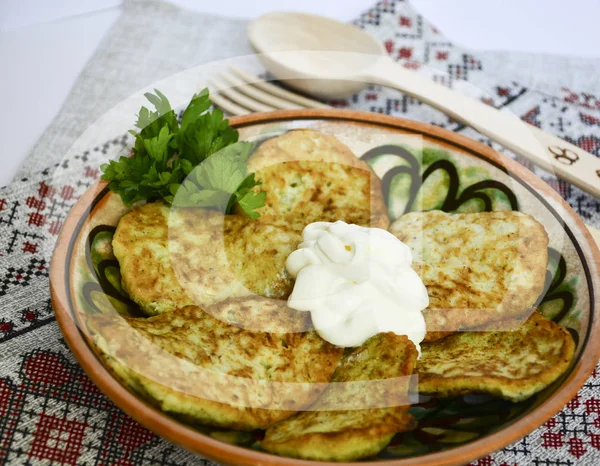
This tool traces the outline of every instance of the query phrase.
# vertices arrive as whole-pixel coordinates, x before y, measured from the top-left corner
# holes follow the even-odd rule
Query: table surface
[[[110,27],[119,16],[121,0],[66,0],[50,2],[46,0],[1,0],[0,5],[0,86],[4,108],[0,115],[0,186],[8,184],[32,147],[59,110],[77,77]],[[589,56],[599,56],[600,30],[597,26],[597,19],[600,15],[600,2],[589,0],[570,0],[567,12],[563,0],[495,0],[483,2],[479,0],[412,0],[413,4],[451,40],[474,49],[504,50]],[[197,11],[250,18],[275,9],[313,12],[346,21],[354,19],[374,4],[376,0],[262,0],[258,2],[243,0],[229,0],[225,12],[221,0],[172,0],[172,2]]]

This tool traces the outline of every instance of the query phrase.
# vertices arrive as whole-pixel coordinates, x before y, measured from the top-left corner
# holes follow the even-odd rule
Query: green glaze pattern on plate
[[[502,210],[521,210],[534,216],[545,225],[550,237],[549,262],[545,279],[545,290],[537,304],[546,317],[567,327],[578,345],[577,355],[581,349],[580,330],[587,327],[589,306],[581,261],[574,245],[558,218],[545,213],[546,217],[539,219],[542,204],[536,195],[501,169],[482,159],[419,139],[415,142],[412,135],[399,136],[377,129],[315,120],[286,123],[256,125],[241,133],[241,139],[261,141],[298,127],[309,127],[334,134],[372,167],[380,177],[392,221],[407,212],[438,209],[448,212],[476,212]],[[420,403],[411,407],[411,412],[420,422],[416,431],[396,435],[389,446],[376,457],[382,459],[411,457],[448,449],[467,443],[503,428],[522,416],[549,396],[561,382],[557,381],[554,385],[526,401],[516,403],[492,397],[471,395],[442,399],[421,397]],[[138,307],[122,289],[118,262],[112,253],[111,242],[118,218],[126,211],[122,206],[120,215],[108,214],[104,224],[102,212],[97,216],[100,220],[90,226],[84,244],[85,251],[78,262],[73,287],[79,309],[87,314],[113,312],[131,316],[143,316]],[[222,441],[256,449],[262,432],[242,433],[201,426],[198,430]],[[108,210],[118,201],[113,199],[100,209]]]

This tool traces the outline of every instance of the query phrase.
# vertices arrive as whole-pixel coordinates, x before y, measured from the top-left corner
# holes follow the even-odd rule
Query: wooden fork
[[[318,101],[304,97],[267,82],[232,65],[227,71],[223,71],[217,76],[212,78],[210,82],[211,88],[211,99],[216,106],[232,115],[242,115],[257,112],[264,112],[282,109],[325,108],[333,108],[328,105]],[[600,230],[588,225],[588,227],[594,239],[600,248]]]
[[[215,105],[232,115],[242,115],[255,112],[264,112],[282,109],[325,108],[333,108],[321,102],[304,97],[271,84],[236,67],[231,66],[228,71],[223,71],[217,76],[212,78],[210,82],[211,88],[211,99]]]

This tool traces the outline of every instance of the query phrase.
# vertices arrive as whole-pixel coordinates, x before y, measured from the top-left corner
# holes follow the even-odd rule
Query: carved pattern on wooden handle
[[[554,156],[555,159],[563,164],[571,166],[579,160],[579,155],[569,149],[556,146],[549,146],[548,149]]]

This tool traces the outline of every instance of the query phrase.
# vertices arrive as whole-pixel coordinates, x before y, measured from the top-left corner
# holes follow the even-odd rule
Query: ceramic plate
[[[583,384],[598,360],[600,339],[589,338],[599,328],[599,252],[583,224],[555,191],[520,165],[486,146],[456,134],[428,125],[376,114],[329,110],[305,110],[257,114],[232,119],[232,124],[240,130],[240,139],[260,142],[296,128],[310,128],[333,134],[371,165],[381,179],[391,221],[410,211],[439,209],[450,212],[475,212],[497,210],[518,210],[531,215],[544,225],[550,239],[545,291],[537,303],[544,315],[569,329],[577,344],[575,359],[567,374],[547,389],[524,402],[515,403],[491,397],[469,396],[429,400],[411,408],[411,412],[420,422],[417,431],[397,435],[373,461],[407,465],[463,464],[487,454],[521,438],[543,423],[562,408]],[[151,406],[129,391],[111,376],[94,353],[87,337],[86,315],[101,312],[141,315],[136,306],[121,289],[118,263],[108,248],[119,219],[127,210],[116,195],[111,194],[101,181],[88,191],[70,213],[58,241],[51,268],[52,297],[58,321],[68,343],[81,364],[96,384],[122,409],[154,432],[199,454],[230,464],[304,464],[309,462],[274,456],[260,450],[257,445],[261,433],[239,433],[207,428],[194,428],[176,421]]]

